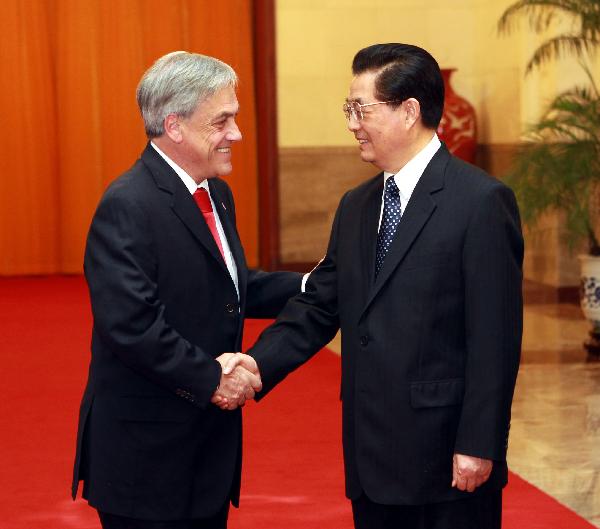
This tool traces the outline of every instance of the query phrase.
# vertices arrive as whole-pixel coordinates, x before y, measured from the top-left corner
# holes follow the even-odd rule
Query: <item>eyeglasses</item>
[[[384,101],[371,103],[361,104],[356,101],[349,101],[343,105],[343,109],[346,119],[349,121],[351,117],[357,121],[361,121],[365,118],[362,110],[365,106],[366,107],[383,104],[397,103],[402,101],[398,100],[392,100],[390,101]]]

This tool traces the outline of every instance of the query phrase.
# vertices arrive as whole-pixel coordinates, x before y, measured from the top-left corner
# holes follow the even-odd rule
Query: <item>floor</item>
[[[511,470],[578,513],[596,526],[600,528],[600,362],[587,361],[581,343],[587,337],[588,327],[577,305],[544,305],[526,305],[522,360],[513,407],[513,415],[508,457]]]
[[[582,344],[588,333],[588,325],[577,305],[569,303],[525,303],[522,360],[512,410],[512,421],[508,457],[510,469],[600,528],[600,362],[588,359]],[[331,350],[340,351],[339,335],[330,345]]]
[[[0,528],[5,529],[98,529],[98,518],[82,499],[72,502],[69,496],[79,404],[88,367],[91,320],[87,290],[81,277],[0,279],[0,321],[2,325],[0,384],[0,417],[11,419],[2,421],[3,458],[0,473],[0,488],[9,492],[0,496]],[[242,509],[232,509],[232,528],[283,527],[291,529],[290,512],[304,529],[351,527],[351,513],[343,492],[339,390],[339,360],[330,354],[318,355],[308,365],[290,376],[281,387],[259,404],[249,402],[244,413],[245,444]],[[600,377],[599,363],[586,363],[579,343],[587,330],[576,305],[543,304],[527,305],[524,359],[515,400],[510,459],[511,469],[598,525],[598,449]],[[505,525],[507,529],[575,529],[585,524],[564,513],[564,509],[514,475],[506,494]],[[245,351],[266,323],[250,319],[245,335]],[[297,395],[310,384],[310,396],[299,409]],[[342,525],[330,521],[346,520]]]

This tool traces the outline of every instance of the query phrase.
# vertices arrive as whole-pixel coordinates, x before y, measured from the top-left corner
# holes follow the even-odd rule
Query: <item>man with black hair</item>
[[[520,356],[522,325],[522,271],[523,243],[517,206],[511,190],[479,169],[452,156],[435,134],[443,111],[444,85],[438,64],[430,54],[419,47],[403,44],[380,44],[361,49],[353,59],[353,77],[344,109],[349,129],[357,140],[361,158],[377,167],[381,173],[342,196],[335,218],[326,256],[309,277],[307,291],[290,301],[274,325],[267,329],[249,353],[256,359],[264,385],[258,399],[328,342],[340,327],[342,332],[342,364],[343,438],[347,497],[352,501],[356,529],[481,529],[501,527],[501,491],[507,481],[506,453],[512,400]]]

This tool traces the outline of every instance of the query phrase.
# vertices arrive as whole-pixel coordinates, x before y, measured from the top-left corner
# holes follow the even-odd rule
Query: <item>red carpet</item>
[[[71,529],[100,528],[95,513],[83,501],[71,502],[69,493],[78,406],[87,371],[91,320],[87,294],[82,277],[0,279],[0,345],[3,363],[0,378],[4,396],[0,403],[0,416],[2,420],[0,482],[0,529]],[[321,352],[307,365],[292,375],[261,404],[249,403],[245,410],[244,472],[241,510],[232,509],[230,529],[348,529],[352,527],[349,503],[344,499],[340,431],[339,360],[333,353]],[[589,529],[593,526],[519,477],[512,475],[504,500],[504,529]],[[246,330],[246,346],[264,326],[262,322],[250,321]]]

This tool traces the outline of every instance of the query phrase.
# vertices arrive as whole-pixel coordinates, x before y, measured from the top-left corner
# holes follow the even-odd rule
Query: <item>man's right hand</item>
[[[491,474],[493,466],[493,461],[491,460],[455,453],[453,457],[453,477],[451,486],[463,491],[472,492],[488,480]]]
[[[231,410],[235,409],[239,406],[243,406],[246,400],[254,398],[255,393],[262,389],[262,384],[258,368],[254,359],[247,355],[240,353],[224,353],[215,359],[221,364],[222,372],[220,383],[218,388],[213,395],[211,402],[225,410]]]

